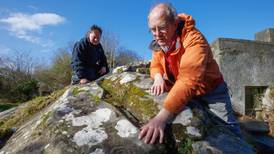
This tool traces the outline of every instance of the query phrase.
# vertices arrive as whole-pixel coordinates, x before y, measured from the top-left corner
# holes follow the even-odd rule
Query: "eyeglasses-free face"
[[[99,44],[101,36],[101,33],[97,30],[92,30],[89,34],[89,40],[91,44],[95,45]]]

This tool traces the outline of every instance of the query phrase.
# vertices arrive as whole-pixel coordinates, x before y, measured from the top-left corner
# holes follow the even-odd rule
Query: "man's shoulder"
[[[87,45],[87,39],[88,38],[84,37],[80,39],[77,43],[80,45]]]
[[[81,49],[85,49],[86,48],[88,44],[85,36],[83,39],[82,37],[79,41],[75,42],[74,47],[75,48]]]

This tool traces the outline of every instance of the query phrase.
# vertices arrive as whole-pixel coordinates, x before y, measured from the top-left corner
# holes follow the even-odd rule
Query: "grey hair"
[[[163,13],[164,12],[166,16],[168,21],[173,22],[175,22],[178,17],[177,16],[177,12],[176,10],[171,3],[157,3],[159,4],[155,4],[150,10],[148,18],[149,19],[150,14],[152,10],[156,7],[160,5],[163,5],[164,9]]]

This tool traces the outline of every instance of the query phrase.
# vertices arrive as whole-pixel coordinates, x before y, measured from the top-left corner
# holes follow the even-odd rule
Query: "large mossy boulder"
[[[162,106],[166,93],[160,96],[153,96],[149,93],[149,89],[153,82],[148,75],[131,72],[123,72],[106,76],[86,85],[75,85],[70,87],[61,97],[18,127],[16,131],[1,150],[0,154],[13,153],[44,153],[48,154],[57,153],[88,153],[92,154],[111,153],[134,153],[138,154],[149,153],[254,153],[250,145],[235,135],[227,128],[222,126],[221,122],[218,123],[210,118],[210,114],[198,102],[192,102],[171,122],[167,126],[164,144],[159,144],[149,145],[138,139],[139,128],[159,112]]]

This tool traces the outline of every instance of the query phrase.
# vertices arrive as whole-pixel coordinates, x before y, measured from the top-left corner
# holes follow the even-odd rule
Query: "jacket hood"
[[[179,19],[183,21],[184,21],[184,29],[182,30],[188,31],[192,30],[195,26],[195,21],[192,17],[192,16],[185,14],[178,14]]]

